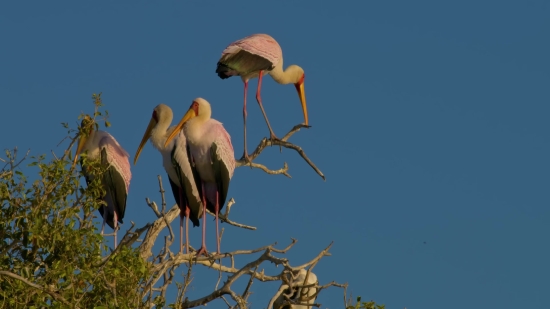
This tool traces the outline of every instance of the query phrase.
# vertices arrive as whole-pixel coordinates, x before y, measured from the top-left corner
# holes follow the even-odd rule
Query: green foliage
[[[373,301],[367,302],[361,301],[361,297],[357,297],[357,301],[355,305],[351,304],[351,299],[350,302],[346,308],[347,309],[385,309],[385,305],[378,305]]]
[[[102,236],[92,221],[94,214],[103,202],[99,199],[105,192],[97,177],[85,187],[80,185],[80,175],[70,160],[71,149],[82,129],[70,130],[68,124],[61,124],[69,133],[79,131],[61,158],[55,157],[48,161],[44,155],[30,158],[30,164],[23,168],[26,157],[18,161],[17,150],[6,151],[6,164],[0,173],[0,307],[17,308],[113,308],[137,308],[142,306],[142,298],[139,288],[149,276],[149,264],[140,257],[137,249],[120,245],[115,252],[110,254]],[[84,153],[81,160],[88,172],[96,176],[106,171],[99,161],[89,161]],[[95,117],[103,115],[96,109],[101,106],[100,95],[94,95]],[[37,180],[30,182],[27,175],[38,174]],[[93,118],[86,115],[80,118]]]

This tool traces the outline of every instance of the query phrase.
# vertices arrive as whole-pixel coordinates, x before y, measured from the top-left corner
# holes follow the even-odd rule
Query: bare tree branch
[[[282,139],[278,140],[274,140],[263,138],[253,153],[249,155],[250,161],[252,161],[261,154],[266,147],[271,146],[281,146],[286,148],[295,150],[315,171],[323,180],[326,180],[325,176],[320,170],[309,158],[305,153],[302,148],[294,144],[287,141],[293,134],[297,132],[302,128],[309,128],[311,127],[304,124],[298,124],[291,129]],[[244,158],[240,158],[242,159],[236,160],[236,167],[245,166],[249,166],[253,168],[258,168],[263,170],[269,174],[282,174],[288,177],[292,177],[288,173],[288,167],[286,163],[285,163],[284,167],[278,170],[271,170],[263,165],[251,162],[247,162]]]
[[[252,230],[256,230],[257,228],[256,227],[243,224],[232,221],[228,218],[228,212],[231,206],[236,203],[234,199],[232,197],[228,202],[226,208],[226,213],[224,214],[218,214],[218,216],[221,222],[227,223],[230,225],[235,226],[241,228]],[[215,214],[214,214],[207,209],[207,213],[211,215],[211,216],[215,216]]]

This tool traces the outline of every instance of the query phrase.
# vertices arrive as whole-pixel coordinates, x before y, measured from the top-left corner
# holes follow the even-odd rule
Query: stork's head
[[[78,144],[73,163],[73,167],[75,166],[79,156],[87,141],[94,130],[97,130],[97,125],[94,121],[90,116],[86,115],[81,121]]]
[[[211,107],[208,101],[202,98],[196,98],[192,103],[189,109],[169,136],[165,143],[165,148],[169,143],[178,133],[182,129],[186,122],[196,117],[202,121],[205,121],[211,118]]]
[[[153,130],[159,122],[164,122],[171,123],[172,119],[172,113],[170,108],[166,105],[161,103],[154,108],[150,121],[143,136],[134,158],[134,165],[136,164],[142,150],[144,146],[148,140],[151,136]]]

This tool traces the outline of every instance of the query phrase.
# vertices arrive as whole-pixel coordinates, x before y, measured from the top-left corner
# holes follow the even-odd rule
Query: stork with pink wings
[[[153,111],[151,119],[134,158],[134,165],[135,165],[146,142],[150,139],[153,146],[161,153],[162,157],[163,165],[168,175],[169,182],[176,202],[180,209],[180,252],[183,252],[183,229],[184,217],[186,218],[185,231],[186,242],[185,247],[188,254],[192,252],[189,251],[189,220],[190,218],[194,226],[200,226],[199,219],[202,215],[201,199],[192,173],[191,164],[187,153],[188,149],[186,139],[183,133],[179,130],[177,137],[170,143],[164,145],[170,133],[174,130],[175,126],[169,127],[173,118],[173,113],[171,108],[164,104],[159,104]]]
[[[258,77],[258,85],[256,95],[256,99],[260,107],[270,132],[270,138],[273,140],[277,139],[271,127],[263,107],[260,93],[263,75],[268,74],[279,84],[294,84],[298,93],[301,103],[304,115],[305,125],[308,125],[308,118],[304,88],[304,81],[305,77],[304,70],[300,67],[296,65],[290,65],[283,72],[283,57],[281,48],[275,39],[266,34],[255,34],[231,43],[222,53],[222,55],[217,64],[216,72],[220,78],[224,79],[234,76],[240,76],[244,84],[244,104],[243,108],[244,130],[244,151],[243,158],[249,161],[246,138],[246,120],[247,116],[246,107],[246,103],[248,83],[250,79]]]
[[[106,203],[106,206],[100,206],[99,211],[103,218],[103,222],[101,234],[103,234],[105,222],[114,230],[114,246],[116,249],[117,243],[117,228],[119,221],[122,225],[125,212],[128,192],[131,178],[131,174],[128,154],[119,144],[114,137],[104,131],[96,130],[93,120],[87,115],[82,121],[81,126],[85,132],[80,136],[74,160],[73,165],[75,165],[81,153],[86,152],[88,160],[95,160],[100,159],[102,165],[107,169],[101,176],[101,181],[106,193],[101,199]],[[81,167],[86,179],[88,185],[95,177],[88,172],[81,159]]]
[[[209,103],[201,98],[197,98],[192,103],[188,111],[176,126],[166,140],[165,147],[179,134],[182,128],[188,144],[193,173],[203,206],[203,232],[202,245],[196,255],[207,254],[205,241],[206,227],[206,208],[214,213],[216,218],[217,252],[220,253],[220,248],[218,216],[226,201],[230,181],[234,173],[235,165],[234,152],[230,136],[220,122],[211,118],[212,109]]]

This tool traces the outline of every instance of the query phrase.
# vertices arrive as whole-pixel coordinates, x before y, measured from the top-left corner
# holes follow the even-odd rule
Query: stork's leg
[[[251,162],[248,155],[247,148],[247,136],[246,131],[247,133],[246,127],[246,123],[247,113],[246,108],[247,94],[248,84],[248,80],[244,81],[244,103],[243,110],[244,130],[244,152],[242,157],[245,161],[250,162]]]
[[[182,215],[180,215],[180,253],[183,253],[183,222],[184,220]],[[181,212],[181,209],[180,210]]]
[[[117,234],[118,220],[116,210],[114,213],[114,246],[115,250],[117,246]]]
[[[278,140],[278,139],[275,135],[271,127],[266,114],[263,107],[261,99],[261,94],[260,96],[261,90],[261,85],[262,81],[263,71],[260,71],[258,79],[258,86],[256,96],[257,101],[260,107],[263,114],[265,120],[268,126],[270,132],[270,136],[271,140]]]
[[[189,223],[190,209],[187,205],[186,208],[186,243],[186,251],[188,254],[190,253],[189,248]]]
[[[204,187],[204,182],[201,182],[202,189],[203,195],[202,193],[203,199],[203,228],[202,243],[201,247],[197,252],[197,257],[203,254],[206,256],[208,255],[206,248],[205,238],[206,236],[206,218],[207,214],[206,209],[206,195]]]
[[[179,201],[178,205],[180,209],[180,253],[183,253],[183,218],[185,209],[184,208],[184,203],[182,193],[182,187],[178,188],[179,197]]]
[[[215,213],[216,227],[217,245],[217,253],[219,254],[221,253],[220,246],[220,242],[219,235],[220,237],[218,223],[219,203],[219,199],[218,201],[219,194],[217,190],[216,191],[216,198]]]

